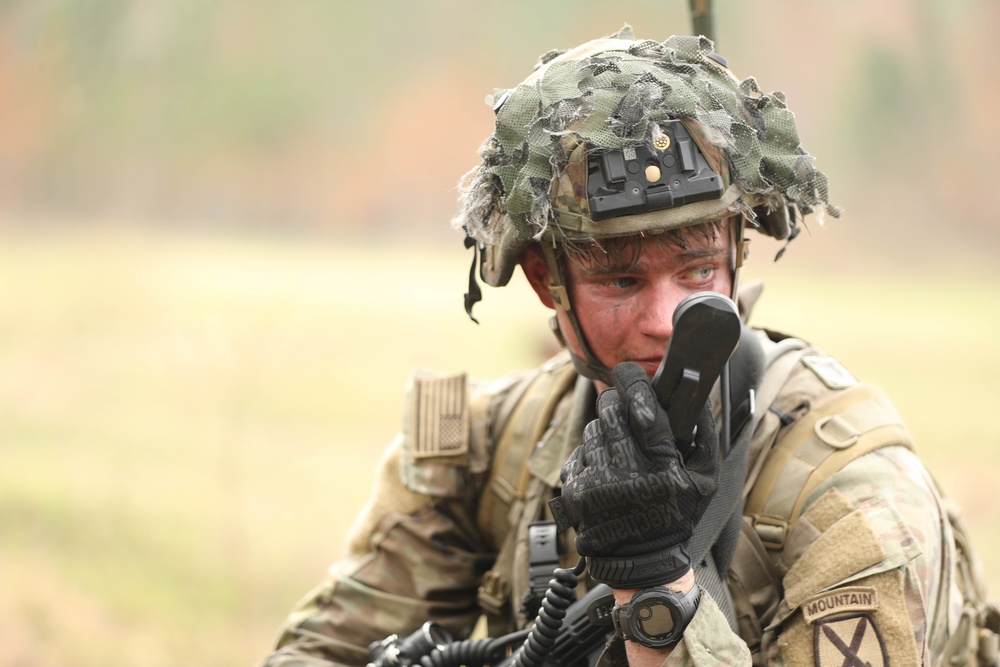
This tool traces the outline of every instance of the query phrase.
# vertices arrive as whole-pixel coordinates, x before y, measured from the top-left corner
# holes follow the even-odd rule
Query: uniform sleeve
[[[664,663],[664,667],[739,666],[749,667],[751,663],[751,653],[741,638],[731,630],[727,620],[710,596],[703,590],[698,610],[685,630],[682,640],[677,645]]]
[[[362,665],[368,661],[367,645],[394,633],[404,637],[428,620],[436,621],[456,637],[466,636],[480,614],[475,598],[481,577],[492,561],[494,555],[485,551],[470,519],[468,498],[437,498],[409,491],[400,480],[400,441],[395,442],[381,462],[372,498],[356,522],[348,542],[348,555],[331,567],[325,580],[299,603],[282,627],[275,652],[263,662],[267,667],[329,664]]]
[[[779,566],[783,574],[784,597],[769,632],[765,632],[765,653],[769,665],[819,665],[824,664],[923,665],[932,663],[933,647],[946,640],[952,590],[950,552],[945,546],[948,533],[939,497],[924,468],[913,453],[903,446],[880,448],[852,462],[817,488],[802,516],[789,533]]]
[[[491,446],[487,432],[494,417],[492,408],[508,394],[518,375],[470,387],[467,395],[464,376],[440,376],[417,373],[408,394],[403,431],[380,460],[371,497],[355,522],[347,539],[347,555],[331,567],[325,579],[296,606],[281,628],[274,652],[262,663],[268,667],[303,665],[365,665],[368,660],[367,646],[392,634],[406,636],[430,620],[442,625],[455,639],[467,637],[481,613],[476,597],[481,579],[497,555],[485,545],[475,520],[478,500]]]

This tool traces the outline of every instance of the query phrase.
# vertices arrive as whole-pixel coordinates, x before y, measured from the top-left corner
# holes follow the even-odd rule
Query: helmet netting
[[[813,166],[813,158],[801,148],[794,118],[781,93],[763,93],[753,77],[740,81],[707,58],[714,45],[704,37],[674,36],[661,43],[649,40],[635,42],[625,50],[609,50],[578,59],[553,61],[563,52],[553,51],[542,56],[539,66],[549,67],[541,77],[502,93],[494,134],[480,148],[481,164],[470,172],[455,222],[482,244],[493,244],[499,235],[513,232],[519,240],[542,237],[553,220],[549,187],[564,161],[559,138],[571,132],[598,149],[615,149],[637,144],[646,139],[654,123],[670,119],[693,119],[702,126],[705,136],[729,157],[732,181],[748,193],[761,196],[774,205],[795,205],[803,215],[817,210],[838,218],[840,210],[828,202],[827,177]],[[611,37],[633,40],[630,27]]]

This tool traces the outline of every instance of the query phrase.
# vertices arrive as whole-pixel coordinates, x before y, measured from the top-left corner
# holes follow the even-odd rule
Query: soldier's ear
[[[556,308],[552,297],[550,286],[552,279],[546,263],[536,246],[527,246],[521,253],[518,261],[529,283],[542,303],[550,309]]]

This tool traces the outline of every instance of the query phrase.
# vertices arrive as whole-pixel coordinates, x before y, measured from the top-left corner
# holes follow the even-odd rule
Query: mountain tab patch
[[[820,619],[839,614],[854,612],[873,612],[879,609],[878,593],[874,587],[856,586],[847,586],[838,588],[815,595],[806,600],[801,607],[804,618],[810,624]]]

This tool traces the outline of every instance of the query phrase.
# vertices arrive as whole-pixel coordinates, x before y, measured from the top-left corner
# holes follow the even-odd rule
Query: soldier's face
[[[730,242],[727,227],[699,226],[670,239],[632,237],[567,255],[564,265],[571,304],[592,352],[609,368],[623,361],[637,362],[652,377],[659,365],[673,329],[672,315],[680,301],[690,294],[701,291],[713,291],[730,296],[733,278],[729,268]],[[543,261],[540,268],[543,274],[532,279],[529,261],[521,265],[543,302],[554,307],[547,289],[549,283]],[[582,351],[565,311],[555,309],[561,329],[573,350],[582,356]]]

